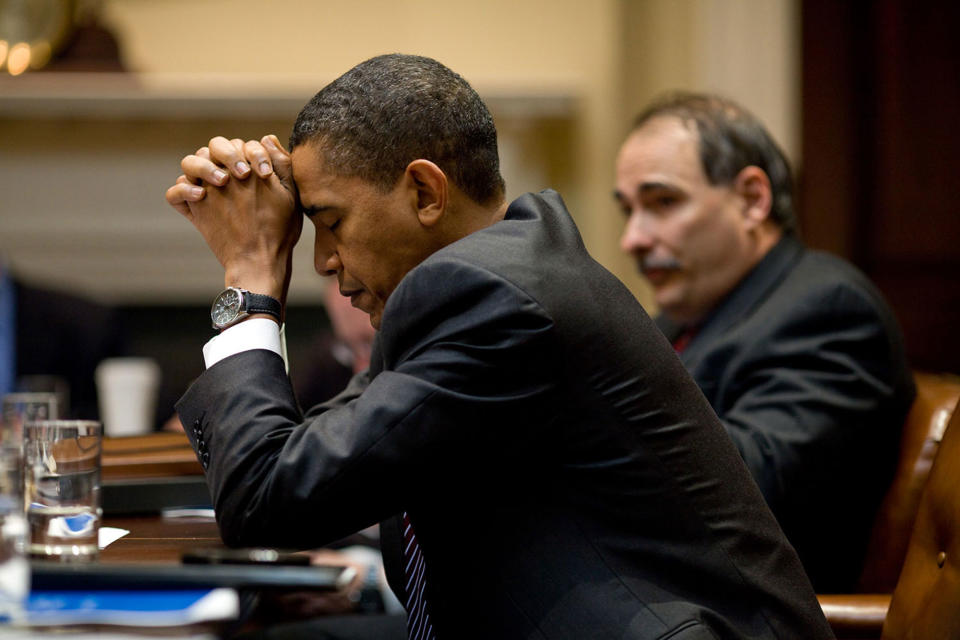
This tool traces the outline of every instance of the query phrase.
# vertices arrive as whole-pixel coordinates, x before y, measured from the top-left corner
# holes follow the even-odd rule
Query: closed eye
[[[655,198],[655,205],[660,208],[667,208],[677,203],[678,202],[678,198],[669,195],[666,195]]]
[[[322,225],[332,232],[338,227],[342,218],[342,213],[336,211],[334,207],[328,206],[303,206],[303,213],[316,225]],[[328,225],[325,220],[332,218],[332,222]]]

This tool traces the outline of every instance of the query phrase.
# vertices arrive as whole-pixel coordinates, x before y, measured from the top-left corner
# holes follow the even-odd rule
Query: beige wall
[[[0,248],[20,269],[43,279],[57,278],[111,300],[206,300],[219,286],[217,266],[204,252],[189,226],[164,207],[161,192],[176,174],[177,159],[220,130],[218,109],[229,111],[231,134],[259,132],[265,126],[284,134],[297,108],[316,89],[363,58],[397,50],[436,57],[465,76],[489,102],[500,129],[503,163],[510,194],[553,185],[563,192],[590,250],[648,303],[648,296],[631,263],[616,249],[621,219],[610,198],[613,159],[632,112],[656,92],[672,86],[720,90],[744,102],[766,120],[790,153],[797,149],[796,0],[500,0],[476,1],[358,0],[349,3],[312,0],[102,0],[102,21],[118,35],[127,66],[138,74],[140,89],[92,99],[55,76],[37,85],[0,83],[0,188],[18,197],[0,199]],[[313,296],[308,252],[300,249],[295,295]],[[277,107],[259,110],[272,96]]]
[[[799,4],[796,0],[648,0],[625,3],[624,36],[624,102],[635,112],[656,94],[673,89],[687,89],[719,92],[743,103],[763,120],[791,158],[797,162],[800,143],[799,120],[799,75],[800,71]]]
[[[256,72],[283,70],[332,78],[371,55],[400,51],[437,57],[472,80],[520,80],[525,82],[540,77],[584,77],[603,59],[601,41],[616,3],[609,0],[586,2],[570,0],[488,0],[484,2],[457,0],[355,0],[347,3],[318,0],[104,0],[104,20],[123,34],[123,47],[131,67],[139,71]]]

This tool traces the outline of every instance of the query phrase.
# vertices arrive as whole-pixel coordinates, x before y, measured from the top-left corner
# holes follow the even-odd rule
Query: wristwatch
[[[213,329],[225,329],[252,314],[260,313],[269,314],[280,323],[282,306],[279,300],[266,295],[252,293],[246,290],[235,287],[228,287],[217,296],[211,308],[211,317]]]

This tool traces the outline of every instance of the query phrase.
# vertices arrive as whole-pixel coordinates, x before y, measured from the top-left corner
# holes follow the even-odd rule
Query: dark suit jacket
[[[855,587],[874,514],[892,477],[902,425],[915,393],[896,320],[879,293],[858,270],[836,257],[806,249],[795,238],[783,238],[704,322],[680,356],[730,433],[766,499],[799,554],[818,592],[846,592]],[[663,315],[657,322],[671,340],[677,331]]]
[[[360,374],[342,395],[301,417],[280,357],[262,350],[239,353],[209,368],[188,391],[177,408],[206,470],[222,535],[229,544],[313,547],[405,510],[410,513],[426,562],[427,597],[438,638],[831,638],[805,574],[719,421],[670,347],[628,290],[589,256],[558,194],[549,191],[515,200],[503,221],[441,249],[408,273],[387,301],[369,375]],[[398,575],[398,548],[388,528],[383,556],[403,602],[403,581]]]
[[[30,286],[14,281],[16,307],[16,376],[53,375],[62,378],[69,386],[69,407],[65,417],[96,419],[99,415],[94,372],[101,359],[123,355],[123,337],[118,315],[113,309],[74,295]]]

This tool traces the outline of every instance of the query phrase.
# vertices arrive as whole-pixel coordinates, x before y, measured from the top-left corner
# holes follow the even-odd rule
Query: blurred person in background
[[[302,407],[310,407],[330,399],[345,388],[351,377],[369,367],[371,350],[376,332],[370,323],[368,315],[350,304],[350,299],[341,295],[335,278],[329,278],[324,288],[324,307],[330,321],[330,330],[319,331],[307,350],[307,357],[301,359],[301,365],[291,369],[291,377],[298,400]]]
[[[53,391],[61,395],[66,406],[60,408],[60,417],[97,419],[99,415],[94,370],[103,359],[124,355],[123,332],[119,315],[114,309],[78,295],[29,284],[16,278],[5,263],[0,259],[0,395],[16,391]]]
[[[660,314],[655,320],[717,412],[819,592],[847,592],[856,585],[874,515],[893,475],[902,426],[915,392],[899,326],[882,296],[863,274],[841,259],[805,248],[797,235],[790,168],[784,155],[762,124],[741,106],[714,95],[676,93],[650,104],[637,118],[617,157],[615,196],[627,220],[620,243],[650,283]]]

